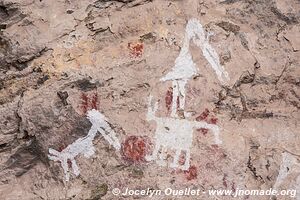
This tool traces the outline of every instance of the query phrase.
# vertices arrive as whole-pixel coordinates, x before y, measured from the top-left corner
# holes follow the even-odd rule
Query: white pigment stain
[[[112,130],[105,116],[98,111],[94,109],[87,112],[87,118],[91,121],[92,125],[88,133],[85,137],[77,139],[76,141],[69,145],[64,149],[60,152],[49,147],[49,152],[48,159],[55,161],[59,161],[64,171],[66,181],[69,181],[70,176],[70,172],[69,168],[71,167],[73,173],[76,177],[81,173],[75,159],[80,154],[87,158],[91,157],[95,153],[95,149],[93,145],[93,141],[97,133],[100,132],[104,139],[117,150],[119,151],[121,147],[120,143],[117,137],[116,138],[116,133]]]
[[[297,194],[296,199],[299,200],[300,200],[300,174],[297,178],[296,184],[296,188],[295,188],[297,192]]]
[[[277,190],[283,182],[288,176],[295,167],[300,167],[300,164],[297,158],[291,154],[286,152],[285,151],[282,155],[282,161],[280,166],[279,173],[276,180],[275,184],[273,185],[273,189]]]

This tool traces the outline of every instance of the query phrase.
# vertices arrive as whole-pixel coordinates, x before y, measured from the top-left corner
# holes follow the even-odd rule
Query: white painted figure
[[[173,88],[172,99],[171,117],[167,118],[161,118],[154,116],[158,106],[156,102],[153,109],[151,105],[151,95],[149,101],[147,119],[149,121],[153,120],[156,122],[157,126],[155,134],[155,147],[152,155],[149,155],[145,158],[149,161],[155,160],[159,165],[164,166],[168,164],[165,162],[167,149],[175,150],[175,154],[173,162],[169,167],[176,168],[180,168],[186,171],[190,166],[190,150],[193,139],[193,130],[196,129],[203,128],[212,130],[215,138],[215,144],[221,144],[222,142],[219,137],[219,127],[216,125],[205,123],[207,122],[190,121],[186,119],[180,119],[177,113],[178,109],[184,112],[185,100],[185,86],[189,79],[190,79],[197,74],[197,69],[189,49],[190,40],[193,40],[194,44],[200,48],[204,56],[217,75],[218,79],[223,83],[230,79],[229,78],[228,74],[220,63],[218,54],[209,43],[209,37],[197,19],[190,19],[187,24],[183,44],[179,56],[175,59],[175,64],[171,71],[164,76],[160,81],[172,81]],[[179,166],[179,159],[182,152],[185,152],[185,163],[181,166]],[[184,114],[185,118],[188,115]]]
[[[155,147],[152,155],[148,155],[145,160],[149,161],[156,160],[157,164],[161,166],[167,166],[166,160],[165,162],[167,150],[175,150],[175,155],[172,163],[169,167],[175,168],[179,168],[185,170],[189,169],[190,165],[190,149],[192,144],[193,138],[193,133],[194,129],[204,128],[212,130],[214,135],[215,140],[215,144],[221,144],[222,142],[219,138],[219,126],[212,124],[205,123],[207,122],[190,121],[186,119],[164,118],[156,117],[155,114],[158,108],[158,103],[156,102],[153,109],[151,105],[152,97],[151,95],[149,98],[148,112],[147,115],[147,120],[150,121],[154,120],[156,122],[157,126],[155,134]],[[179,159],[182,152],[185,152],[185,162],[183,165],[179,165]],[[161,150],[161,153],[158,152]]]
[[[188,80],[197,74],[197,70],[196,65],[192,60],[192,56],[189,49],[190,40],[193,40],[194,44],[201,49],[204,56],[207,60],[217,75],[218,78],[222,83],[227,81],[229,78],[228,74],[220,63],[218,54],[214,49],[209,43],[209,38],[202,26],[197,19],[190,19],[187,24],[184,38],[183,45],[179,54],[175,61],[175,64],[171,71],[164,76],[164,77],[159,80],[163,81],[167,81],[171,80],[173,89],[173,99],[171,111],[171,117],[177,117],[177,108],[184,110],[185,100],[185,86]],[[177,105],[177,98],[179,98],[179,105]]]
[[[88,133],[85,137],[77,139],[76,141],[69,145],[64,149],[60,152],[49,147],[49,152],[48,159],[55,161],[59,161],[64,171],[66,181],[69,181],[70,174],[69,165],[71,166],[73,174],[77,176],[81,173],[75,159],[80,154],[88,158],[95,153],[95,149],[93,145],[93,141],[98,131],[99,131],[106,141],[111,145],[117,150],[120,150],[121,146],[115,132],[111,128],[106,117],[97,110],[94,109],[87,112],[87,118],[91,121],[92,125]]]

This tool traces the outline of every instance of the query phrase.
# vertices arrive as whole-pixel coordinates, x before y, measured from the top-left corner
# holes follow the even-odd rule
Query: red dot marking
[[[213,117],[207,122],[210,124],[217,124],[218,120],[217,118]]]
[[[217,118],[213,116],[209,118],[210,114],[211,115],[209,110],[206,108],[197,118],[196,116],[196,121],[204,121],[208,123],[209,124],[217,124],[218,119]],[[208,129],[204,128],[199,128],[201,129],[197,129],[197,131],[201,132],[204,136],[207,135],[208,131]]]
[[[166,94],[165,99],[166,109],[167,107],[168,113],[170,111],[173,98],[173,90],[171,86],[167,91]]]
[[[189,169],[184,171],[185,176],[188,181],[195,179],[196,179],[198,174],[197,175],[197,170],[196,166],[193,165],[189,167]]]
[[[70,159],[68,159],[67,162],[69,168],[72,168],[72,163]]]
[[[177,107],[177,112],[179,110],[180,104],[180,100],[178,95],[177,97],[177,101],[176,99]]]
[[[143,53],[144,47],[145,46],[141,43],[137,43],[133,44],[134,43],[128,43],[128,48],[130,52],[130,56],[135,57],[141,57]]]
[[[197,129],[197,131],[201,132],[204,136],[206,136],[208,132],[208,129],[204,128],[199,128],[201,129]]]
[[[206,120],[208,116],[210,113],[211,112],[207,109],[204,109],[206,110],[202,112],[196,119],[196,121],[202,121]]]

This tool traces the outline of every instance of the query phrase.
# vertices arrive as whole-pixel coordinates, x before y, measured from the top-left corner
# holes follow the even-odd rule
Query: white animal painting
[[[209,40],[208,36],[202,26],[197,19],[190,19],[186,25],[185,34],[182,47],[178,57],[176,58],[174,68],[161,79],[159,80],[164,81],[172,81],[173,94],[173,98],[171,113],[171,117],[177,117],[177,108],[184,110],[185,100],[185,86],[189,79],[196,75],[198,70],[197,71],[196,65],[193,61],[189,48],[191,39],[195,45],[201,49],[203,55],[206,59],[217,75],[218,79],[223,83],[230,79],[229,78],[228,74],[220,63],[218,54],[213,47],[209,44]],[[179,105],[177,105],[177,98],[179,98]]]
[[[220,144],[222,143],[219,137],[219,127],[213,124],[209,124],[205,122],[191,121],[185,119],[169,118],[164,118],[156,117],[155,114],[158,108],[158,103],[156,102],[153,109],[151,105],[152,97],[151,95],[149,98],[148,112],[147,115],[147,120],[150,121],[154,120],[156,122],[157,126],[155,134],[155,147],[152,155],[146,156],[146,160],[149,161],[156,160],[156,163],[162,166],[167,166],[166,160],[165,162],[167,150],[175,150],[175,155],[172,164],[169,166],[172,168],[179,168],[185,170],[189,169],[190,165],[190,149],[192,144],[193,138],[193,130],[196,129],[203,128],[212,130],[215,140],[215,144]],[[179,165],[179,159],[182,152],[185,152],[185,162],[183,165]],[[161,153],[158,152],[161,150]]]
[[[81,173],[75,159],[80,154],[87,158],[91,157],[95,153],[95,149],[93,145],[93,141],[97,133],[100,132],[104,139],[117,150],[119,151],[121,147],[120,143],[115,133],[111,128],[106,117],[97,110],[94,109],[87,112],[87,118],[91,121],[92,125],[88,133],[85,137],[77,139],[76,141],[69,145],[64,149],[60,152],[49,147],[49,152],[48,159],[55,161],[59,161],[64,171],[66,181],[69,181],[70,176],[70,172],[69,167],[71,167],[74,175],[77,176]]]
[[[157,163],[162,166],[168,165],[165,161],[167,151],[170,149],[175,151],[173,162],[169,167],[187,170],[190,166],[190,150],[193,139],[193,130],[196,129],[203,128],[212,130],[215,140],[215,144],[221,144],[222,142],[219,137],[219,128],[217,125],[209,124],[205,122],[191,121],[184,118],[188,116],[184,111],[185,101],[185,86],[192,77],[197,74],[197,70],[196,65],[193,60],[189,48],[191,39],[195,45],[201,49],[203,55],[207,60],[209,64],[217,75],[218,79],[223,83],[230,79],[229,78],[228,74],[220,63],[218,54],[209,43],[209,37],[197,19],[190,19],[186,26],[184,39],[182,47],[178,57],[176,58],[174,68],[161,79],[161,81],[172,81],[173,90],[172,97],[172,102],[171,117],[161,118],[154,116],[158,106],[156,102],[153,109],[151,105],[151,95],[149,101],[147,119],[149,121],[153,120],[157,123],[155,135],[155,146],[152,155],[149,155],[145,158],[149,161],[156,160]],[[179,159],[182,152],[185,152],[185,163],[179,167]],[[183,111],[183,119],[178,117],[178,110]]]

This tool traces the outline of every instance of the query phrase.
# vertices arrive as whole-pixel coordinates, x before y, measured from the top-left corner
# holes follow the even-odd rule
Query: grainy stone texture
[[[112,194],[112,188],[152,189],[179,188],[198,188],[204,191],[211,189],[268,189],[272,187],[280,189],[300,189],[300,68],[300,2],[296,0],[90,0],[38,0],[0,0],[0,199],[10,200],[67,199],[126,199],[121,196],[117,197]],[[191,42],[189,49],[199,72],[186,84],[185,112],[189,113],[189,119],[219,125],[222,144],[214,145],[212,132],[202,128],[194,131],[191,152],[190,169],[182,170],[160,166],[153,162],[149,162],[144,158],[153,151],[156,124],[146,119],[149,95],[159,102],[157,116],[169,117],[172,100],[172,83],[159,81],[174,66],[174,62],[182,47],[186,24],[191,17],[197,19],[208,33],[210,43],[219,55],[220,62],[228,73],[230,80],[224,84],[220,82],[199,48]],[[96,152],[90,159],[80,156],[76,158],[81,173],[79,177],[72,176],[66,183],[60,163],[48,159],[48,149],[52,148],[60,151],[76,140],[88,134],[91,124],[86,117],[86,111],[96,108],[109,119],[110,126],[116,133],[122,145],[121,151],[117,151],[99,134],[93,142]],[[269,199],[269,196],[253,197],[242,196],[238,199]],[[168,151],[166,159],[171,164],[174,155],[174,151]],[[216,199],[232,199],[232,196],[220,196]],[[152,199],[173,199],[169,197],[157,196]],[[208,199],[207,194],[202,194],[198,199]],[[276,199],[290,199],[286,195]],[[195,197],[185,197],[182,199],[195,199]],[[141,195],[140,200],[149,198]]]

